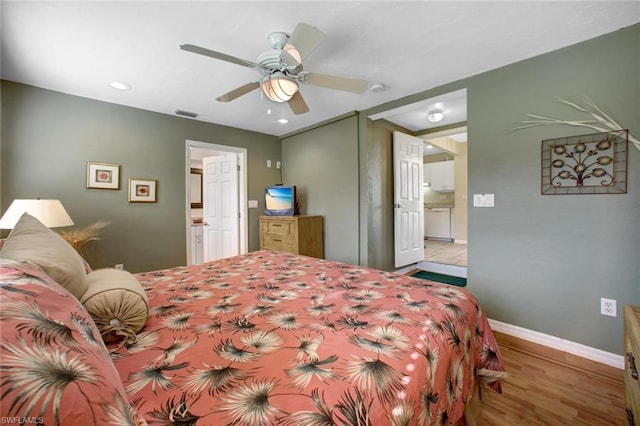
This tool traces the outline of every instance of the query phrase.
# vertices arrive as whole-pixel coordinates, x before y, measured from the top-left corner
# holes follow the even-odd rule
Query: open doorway
[[[445,265],[467,268],[467,138],[466,125],[441,131],[429,133],[421,136],[425,142],[424,151],[424,201],[425,213],[424,262]]]
[[[217,258],[246,253],[248,249],[248,233],[246,149],[222,145],[186,140],[186,219],[187,261],[188,265],[211,261]],[[218,177],[207,175],[206,164],[214,164],[219,169],[227,168],[226,173],[234,178],[221,183]],[[228,218],[226,212],[233,212]],[[234,167],[225,167],[230,163]]]
[[[400,127],[401,131],[424,140],[424,184],[430,186],[424,188],[425,213],[424,234],[419,237],[426,242],[424,260],[416,264],[417,268],[466,277],[467,259],[467,211],[468,207],[467,186],[467,140],[466,136],[467,114],[467,92],[465,88],[440,95],[371,115],[370,119],[375,121],[381,119]],[[433,170],[426,166],[426,162],[433,163]],[[430,181],[432,177],[437,178],[435,182]]]

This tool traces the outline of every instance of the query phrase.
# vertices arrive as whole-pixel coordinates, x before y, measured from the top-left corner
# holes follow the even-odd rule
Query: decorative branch
[[[69,231],[62,231],[58,233],[74,248],[79,252],[88,242],[100,239],[98,236],[103,228],[107,226],[111,222],[99,222],[81,229],[77,229]]]
[[[587,108],[559,97],[553,97],[558,101],[570,106],[582,112],[589,114],[594,119],[588,120],[565,120],[533,114],[526,114],[526,116],[534,120],[528,120],[520,121],[521,126],[516,127],[511,130],[520,130],[532,127],[555,125],[568,125],[588,128],[600,132],[623,130],[625,129],[612,118],[601,110],[589,97],[585,96],[583,101],[587,104]],[[633,143],[638,150],[640,150],[640,140],[629,133],[629,141]]]

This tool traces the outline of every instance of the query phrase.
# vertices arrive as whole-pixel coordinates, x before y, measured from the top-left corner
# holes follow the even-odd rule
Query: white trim
[[[491,319],[488,319],[492,330],[555,349],[610,366],[616,368],[624,370],[624,356],[615,354],[567,340],[527,329]]]
[[[434,262],[422,261],[417,263],[417,268],[422,270],[448,275],[465,278],[467,278],[467,268],[462,266],[436,263]]]
[[[468,244],[468,241],[467,240],[455,239],[454,238],[454,243],[459,244]]]

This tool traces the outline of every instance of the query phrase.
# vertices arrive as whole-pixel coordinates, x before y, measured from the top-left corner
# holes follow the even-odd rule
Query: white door
[[[203,158],[203,247],[204,261],[206,262],[239,254],[239,214],[238,161],[236,153],[223,156],[207,157]]]
[[[395,268],[418,262],[424,260],[424,205],[423,182],[423,140],[409,135],[394,131],[393,136],[394,176],[394,224]]]

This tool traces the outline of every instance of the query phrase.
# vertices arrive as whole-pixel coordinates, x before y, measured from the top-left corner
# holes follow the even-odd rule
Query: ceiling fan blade
[[[281,60],[289,65],[298,66],[307,57],[324,41],[326,34],[321,31],[317,28],[305,23],[299,23],[294,30],[283,50],[283,54],[281,56]]]
[[[316,86],[357,93],[364,93],[368,88],[368,82],[365,80],[343,77],[325,74],[313,73],[303,73],[301,80],[304,82]]]
[[[215,99],[220,102],[229,102],[254,90],[260,87],[260,82],[250,82],[231,91]]]
[[[194,45],[190,44],[184,44],[180,45],[180,49],[186,51],[221,60],[239,65],[250,68],[256,69],[260,68],[257,63],[239,58],[219,52],[208,49]]]
[[[299,115],[310,111],[305,101],[298,90],[288,102],[290,108],[295,115]]]

